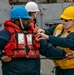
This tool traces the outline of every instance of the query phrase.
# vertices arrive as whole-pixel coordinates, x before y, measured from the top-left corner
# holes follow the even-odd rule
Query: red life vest
[[[21,57],[30,58],[38,58],[40,55],[39,51],[40,45],[41,44],[37,41],[36,41],[35,37],[36,33],[36,31],[34,27],[34,25],[35,24],[31,23],[31,27],[30,30],[24,32],[23,33],[21,29],[20,31],[20,28],[9,20],[8,20],[6,21],[5,21],[4,25],[5,29],[9,31],[11,35],[10,41],[8,42],[4,48],[5,54],[11,57],[12,58],[17,58]]]

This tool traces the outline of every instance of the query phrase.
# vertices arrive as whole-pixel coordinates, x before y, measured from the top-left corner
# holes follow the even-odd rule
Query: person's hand
[[[1,59],[3,62],[10,62],[11,60],[12,59],[8,56],[2,56]]]
[[[37,32],[39,31],[37,30],[41,29],[36,25],[35,24],[35,28]]]
[[[36,38],[38,41],[43,39],[47,39],[45,40],[49,39],[49,36],[43,33],[38,33],[36,36]]]
[[[69,59],[73,59],[74,58],[74,54],[71,52],[67,52],[65,56],[65,57]]]
[[[38,29],[37,33],[45,33],[45,30],[41,29]]]

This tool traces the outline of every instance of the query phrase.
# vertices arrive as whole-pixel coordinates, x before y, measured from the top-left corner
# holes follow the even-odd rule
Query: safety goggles
[[[61,20],[67,22],[71,20],[72,19],[69,20],[61,18]]]

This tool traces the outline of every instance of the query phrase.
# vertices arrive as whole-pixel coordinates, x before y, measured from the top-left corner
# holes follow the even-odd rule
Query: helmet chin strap
[[[67,29],[73,25],[74,24],[72,24],[74,20],[73,20],[66,26],[66,30]]]
[[[22,28],[23,30],[24,28],[21,18],[19,20],[20,22],[20,24]]]

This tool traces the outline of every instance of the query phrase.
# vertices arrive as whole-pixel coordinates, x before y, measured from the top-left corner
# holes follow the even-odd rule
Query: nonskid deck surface
[[[54,65],[52,61],[53,60],[47,59],[43,56],[41,56],[42,60],[41,58],[41,75],[54,75],[56,74],[52,73],[53,67],[54,69]]]

